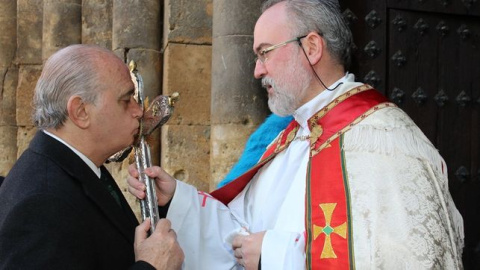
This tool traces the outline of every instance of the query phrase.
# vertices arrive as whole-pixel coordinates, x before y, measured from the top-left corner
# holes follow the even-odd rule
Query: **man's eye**
[[[131,95],[126,98],[125,99],[126,102],[128,103],[134,101],[136,102],[135,97],[134,95]]]

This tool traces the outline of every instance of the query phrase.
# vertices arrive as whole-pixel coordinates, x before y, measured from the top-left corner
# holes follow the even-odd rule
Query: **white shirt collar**
[[[338,88],[332,91],[326,90],[323,91],[311,100],[306,103],[300,107],[294,112],[293,116],[295,119],[304,130],[309,132],[307,121],[316,113],[321,109],[327,105],[336,97],[344,92],[344,88],[342,84]],[[354,75],[347,72],[345,76],[341,78],[327,88],[330,88],[336,86],[340,83],[344,84],[348,82],[354,82]]]
[[[92,170],[100,179],[101,172],[100,168],[97,167],[89,158],[73,147],[67,143],[62,139],[55,135],[45,130],[43,130],[44,133],[48,135],[62,143],[68,147],[82,159]]]

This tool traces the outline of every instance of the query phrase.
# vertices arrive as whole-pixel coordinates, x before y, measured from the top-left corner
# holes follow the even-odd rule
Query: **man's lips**
[[[267,92],[269,95],[273,95],[274,93],[273,87],[270,85],[266,85],[265,87]]]
[[[134,130],[135,134],[139,134],[141,128],[141,124],[139,120],[137,124],[134,128]]]

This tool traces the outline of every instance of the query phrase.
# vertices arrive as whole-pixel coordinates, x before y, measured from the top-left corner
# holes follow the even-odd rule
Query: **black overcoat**
[[[69,148],[57,140],[41,131],[39,131],[6,177],[0,189],[0,269],[122,269],[147,267],[144,263],[134,264],[134,234],[138,221],[122,195],[120,197],[127,209],[121,209],[96,175],[84,161]],[[117,184],[114,188],[121,194]]]

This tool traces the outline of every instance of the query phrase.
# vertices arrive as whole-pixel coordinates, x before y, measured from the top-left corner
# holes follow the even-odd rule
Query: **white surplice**
[[[345,133],[343,149],[345,153],[348,180],[351,194],[353,237],[355,265],[357,269],[461,269],[461,252],[463,245],[463,226],[462,219],[454,204],[448,191],[448,181],[445,163],[434,147],[406,114],[398,108],[385,108],[374,113]],[[227,207],[194,187],[179,181],[167,215],[170,220],[185,254],[184,269],[242,269],[235,261],[229,240],[232,235],[245,229],[252,233],[266,231],[262,246],[262,270],[305,269],[305,188],[306,172],[309,155],[309,141],[300,138],[309,134],[307,120],[336,97],[361,84],[354,82],[354,75],[348,74],[334,85],[343,82],[335,91],[324,91],[295,112],[294,117],[300,126],[297,137],[290,146],[261,168],[247,186]]]

